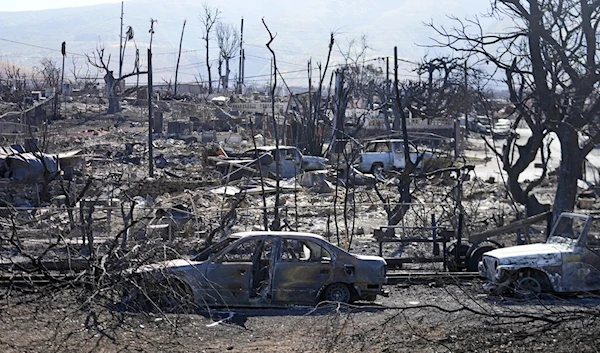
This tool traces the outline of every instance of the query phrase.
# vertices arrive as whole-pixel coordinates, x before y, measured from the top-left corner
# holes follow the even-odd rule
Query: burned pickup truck
[[[488,278],[486,288],[492,293],[501,294],[507,291],[511,291],[518,295],[527,295],[538,294],[542,292],[571,292],[594,291],[600,290],[600,219],[586,215],[571,213],[562,213],[555,224],[546,243],[523,245],[497,249],[484,253],[478,268],[480,276]]]
[[[404,141],[401,139],[385,139],[369,141],[355,163],[358,170],[365,173],[374,173],[380,170],[384,170],[395,169],[400,170],[406,168],[406,163],[404,151]],[[417,164],[419,168],[423,167],[423,164],[428,162],[435,158],[435,154],[428,152],[419,152],[412,142],[409,146],[409,155],[412,162]]]

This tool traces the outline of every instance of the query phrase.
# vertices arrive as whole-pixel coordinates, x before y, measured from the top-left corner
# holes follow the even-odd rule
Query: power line
[[[51,48],[22,42],[12,40],[4,38],[0,38],[0,41],[3,41],[21,45],[43,49],[61,53],[61,49],[55,49]],[[66,53],[75,56],[84,56],[86,55],[76,53],[68,52]]]

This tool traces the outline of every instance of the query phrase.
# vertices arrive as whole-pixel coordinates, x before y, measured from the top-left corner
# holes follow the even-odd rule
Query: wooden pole
[[[149,170],[149,177],[152,178],[154,177],[153,162],[153,113],[152,96],[153,92],[152,77],[152,57],[151,50],[149,47],[148,52],[148,115],[149,113],[148,120],[149,124],[148,131],[148,148]]]
[[[237,93],[240,94],[242,93],[243,78],[242,74],[243,56],[243,26],[244,22],[242,17],[241,21],[240,34],[240,44],[239,57],[238,78],[238,84]]]
[[[64,114],[66,118],[66,101],[65,97],[63,97],[64,74],[65,61],[66,53],[66,43],[67,42],[63,41],[61,46],[62,60],[61,80],[60,89],[60,94],[64,101]]]
[[[177,86],[178,72],[180,61],[182,47],[182,43],[184,32],[185,27],[186,23],[186,20],[184,20],[181,34],[179,46],[178,56],[176,66],[175,76],[174,89],[174,95],[177,95]]]
[[[122,0],[121,4],[121,8],[120,27],[120,43],[119,64],[119,78],[120,80],[122,76],[123,56],[123,11],[124,3]]]

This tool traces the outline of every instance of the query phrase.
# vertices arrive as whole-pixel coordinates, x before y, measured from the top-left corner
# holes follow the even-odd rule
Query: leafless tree
[[[582,178],[584,161],[589,152],[600,142],[600,132],[598,128],[600,100],[598,85],[600,81],[598,50],[598,25],[600,21],[600,3],[574,0],[499,0],[492,3],[492,16],[509,18],[514,25],[504,33],[485,33],[478,18],[464,20],[454,19],[458,25],[451,30],[431,25],[441,37],[439,44],[458,51],[483,58],[506,72],[507,82],[515,112],[518,116],[516,123],[524,121],[533,133],[524,146],[517,145],[514,139],[508,139],[505,151],[519,151],[519,157],[510,165],[504,165],[509,174],[509,188],[514,198],[523,204],[530,199],[526,192],[541,181],[541,177],[525,188],[521,187],[516,179],[522,170],[534,160],[536,152],[543,149],[544,136],[551,132],[556,134],[561,145],[561,161],[558,173],[558,185],[554,201],[553,212],[556,218],[560,212],[574,209],[577,191],[577,180]]]
[[[70,70],[73,77],[71,82],[72,84],[85,89],[98,80],[98,71],[94,72],[91,69],[89,61],[86,60],[83,65],[79,64],[79,60],[75,57],[72,57],[72,66]]]
[[[346,145],[347,138],[354,136],[362,129],[364,122],[364,116],[358,117],[354,123],[354,127],[353,131],[346,131],[346,111],[351,103],[356,106],[361,97],[359,87],[363,86],[366,80],[364,67],[367,53],[370,48],[366,36],[362,36],[359,41],[354,38],[347,42],[347,47],[343,48],[338,44],[338,49],[345,61],[343,66],[336,70],[335,75],[333,110],[334,120],[332,124],[332,137],[330,150],[334,153],[338,154],[342,153]]]
[[[218,68],[220,81],[224,90],[227,91],[229,82],[230,70],[230,61],[234,56],[239,47],[239,37],[237,28],[232,25],[220,22],[217,24],[216,31],[217,41],[219,49],[219,55]],[[222,64],[225,63],[225,73],[222,72]]]
[[[139,71],[137,67],[134,72],[124,75],[120,78],[115,78],[113,71],[109,69],[111,56],[106,57],[105,48],[103,45],[99,44],[95,51],[91,54],[86,54],[87,61],[94,67],[98,68],[104,72],[104,79],[106,86],[106,91],[109,104],[107,112],[109,114],[113,114],[120,111],[120,104],[119,99],[121,87],[120,82],[128,77],[148,73]]]
[[[220,16],[221,12],[218,8],[212,8],[206,2],[203,6],[203,12],[200,13],[200,21],[203,27],[203,31],[202,38],[204,42],[206,53],[205,59],[206,61],[206,66],[208,73],[208,93],[211,94],[213,93],[212,77],[211,70],[212,65],[210,61],[210,51],[209,49],[211,37],[211,33]]]
[[[21,69],[13,65],[5,69],[5,73],[6,81],[7,85],[16,91],[20,91],[25,89],[27,85],[27,79],[25,74],[21,72]]]
[[[44,58],[40,61],[41,67],[35,68],[39,76],[41,77],[42,83],[46,88],[53,87],[58,87],[61,77],[61,71],[55,62],[48,58]]]

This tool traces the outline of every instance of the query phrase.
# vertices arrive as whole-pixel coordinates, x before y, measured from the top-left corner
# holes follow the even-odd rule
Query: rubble
[[[373,230],[387,224],[386,201],[392,205],[398,196],[398,180],[395,172],[363,173],[349,165],[337,169],[325,157],[304,155],[296,146],[280,145],[282,168],[276,176],[273,138],[257,119],[249,127],[248,114],[230,112],[220,120],[212,103],[184,104],[176,100],[164,101],[168,108],[162,111],[163,123],[153,136],[153,177],[149,177],[147,121],[143,106],[124,105],[122,113],[111,115],[98,114],[102,106],[77,99],[67,103],[69,119],[52,122],[48,128],[53,137],[44,154],[25,159],[24,150],[3,148],[3,160],[19,159],[22,164],[6,163],[2,174],[13,178],[1,180],[0,200],[20,210],[16,214],[19,235],[42,234],[49,238],[61,235],[81,249],[85,232],[91,233],[100,252],[103,243],[110,243],[127,226],[126,237],[119,238],[125,248],[144,242],[168,242],[186,252],[213,237],[219,238],[232,232],[263,229],[265,213],[272,222],[276,201],[283,229],[306,231],[324,235],[342,245],[352,236],[352,245],[367,254],[378,251],[372,237]],[[465,235],[497,226],[514,216],[514,208],[498,176],[493,183],[486,183],[491,174],[477,174],[463,183],[463,204],[468,224]],[[457,183],[451,176],[443,175],[436,179],[416,179],[413,196],[415,213],[408,216],[411,220],[429,219],[433,213],[450,228],[456,224],[453,194]],[[44,174],[38,167],[47,156],[48,175],[56,176],[45,185],[38,182]],[[551,184],[536,195],[546,204],[551,201]],[[45,213],[52,214],[53,223],[36,224],[32,220]],[[393,255],[397,250],[390,246],[385,251]],[[469,154],[477,152],[472,144]],[[589,206],[589,202],[581,201],[581,206]],[[227,105],[217,108],[227,112]],[[118,199],[118,204],[104,201]]]

